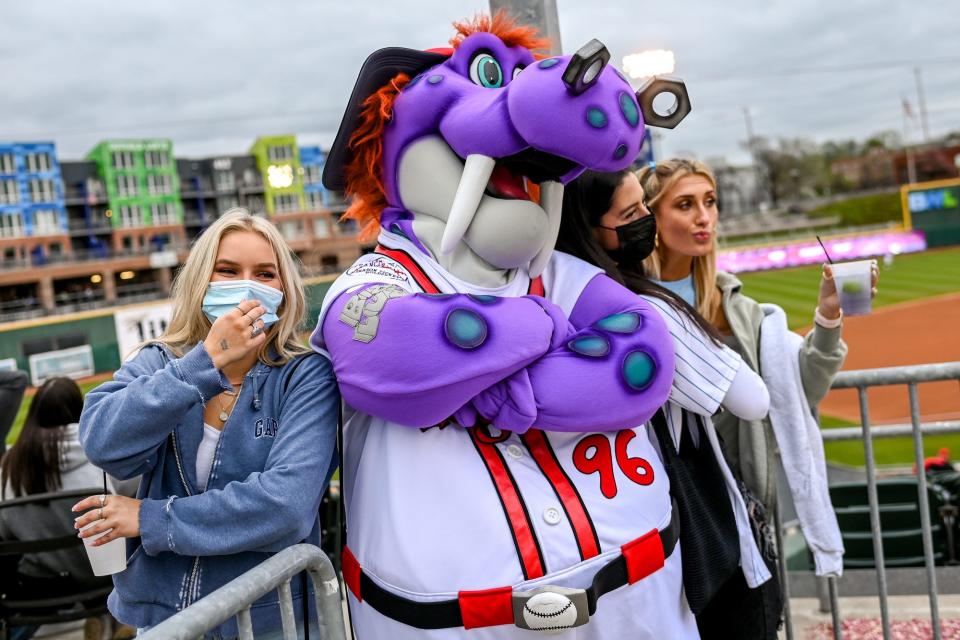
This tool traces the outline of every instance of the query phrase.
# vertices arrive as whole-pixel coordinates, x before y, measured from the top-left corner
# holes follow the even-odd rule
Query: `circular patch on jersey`
[[[656,366],[652,358],[646,353],[642,351],[632,351],[626,357],[623,362],[622,373],[625,381],[631,388],[637,391],[641,391],[647,388],[652,381],[656,370]]]
[[[573,339],[567,343],[567,348],[572,351],[578,354],[590,357],[603,357],[609,354],[610,350],[610,345],[607,339],[601,336],[584,336]]]
[[[488,305],[496,303],[499,299],[498,297],[490,295],[484,294],[468,294],[470,298],[477,302],[481,304]]]
[[[634,312],[625,312],[608,316],[596,322],[593,327],[606,331],[617,333],[633,333],[640,327],[640,315]]]
[[[463,349],[473,349],[480,346],[486,340],[488,331],[486,322],[480,315],[473,311],[461,308],[450,311],[446,317],[444,329],[447,339],[453,344]]]

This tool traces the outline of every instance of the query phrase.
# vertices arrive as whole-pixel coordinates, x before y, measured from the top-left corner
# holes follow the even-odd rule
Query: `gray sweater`
[[[776,445],[769,420],[755,421],[742,420],[726,411],[721,411],[714,419],[714,423],[723,441],[723,448],[732,468],[738,473],[748,487],[771,513],[776,501]],[[800,373],[805,396],[813,412],[829,390],[831,383],[843,364],[848,348],[840,337],[841,329],[826,329],[814,323],[814,327],[805,337],[799,357]],[[755,372],[760,373],[759,359],[760,326],[764,316],[759,303],[741,292],[742,284],[734,275],[724,272],[717,272],[717,285],[722,293],[723,309],[733,334],[729,344]]]

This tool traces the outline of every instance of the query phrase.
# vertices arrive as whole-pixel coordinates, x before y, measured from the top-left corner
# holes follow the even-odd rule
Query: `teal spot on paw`
[[[467,309],[454,309],[447,315],[444,328],[447,339],[453,344],[463,349],[473,349],[483,344],[487,337],[487,324],[481,316],[475,312]]]
[[[470,297],[475,301],[481,304],[488,305],[496,303],[499,299],[495,296],[484,294],[470,294]]]
[[[638,314],[634,312],[628,312],[610,315],[604,318],[595,323],[594,327],[605,331],[617,333],[632,333],[637,330],[640,325],[640,318]]]
[[[599,336],[583,336],[570,341],[567,345],[568,349],[578,354],[590,357],[605,357],[610,351],[610,345],[606,338]]]
[[[620,144],[616,149],[614,154],[614,158],[618,160],[623,158],[626,154],[628,149],[626,145]]]
[[[433,75],[428,78],[428,82],[431,84],[436,84],[440,83],[443,79],[443,75]]]
[[[550,68],[554,66],[559,63],[559,59],[555,58],[548,58],[543,60],[538,63],[538,67],[544,69]]]
[[[652,381],[656,370],[656,366],[652,358],[644,352],[640,351],[633,351],[627,355],[624,361],[622,373],[625,381],[632,389],[639,391],[644,390]]]

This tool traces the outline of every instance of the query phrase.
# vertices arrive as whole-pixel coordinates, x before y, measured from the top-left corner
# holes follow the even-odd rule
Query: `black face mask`
[[[618,248],[607,251],[608,255],[619,264],[637,264],[651,254],[654,250],[657,233],[656,219],[654,215],[647,215],[619,227],[606,227],[602,225],[597,225],[602,228],[616,231],[619,244]]]

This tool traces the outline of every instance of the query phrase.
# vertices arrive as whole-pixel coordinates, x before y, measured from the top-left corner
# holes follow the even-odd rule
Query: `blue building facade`
[[[68,221],[64,198],[63,180],[54,142],[4,143],[0,142],[0,238],[10,238],[63,235],[68,233]]]
[[[302,180],[304,192],[305,206],[308,211],[318,210],[328,206],[328,194],[321,181],[322,174],[325,162],[325,155],[322,149],[317,146],[299,147],[301,167],[303,171]]]

